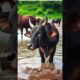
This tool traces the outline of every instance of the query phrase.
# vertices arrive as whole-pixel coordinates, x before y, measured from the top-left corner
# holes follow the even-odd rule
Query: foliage
[[[21,15],[29,15],[43,17],[44,18],[46,14],[49,18],[61,18],[62,16],[62,1],[18,1],[18,14]]]

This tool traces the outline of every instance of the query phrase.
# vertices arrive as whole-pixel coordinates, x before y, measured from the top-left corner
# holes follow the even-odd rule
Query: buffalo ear
[[[24,35],[28,37],[29,39],[31,36],[30,32],[31,34],[31,32],[29,31],[24,34]]]

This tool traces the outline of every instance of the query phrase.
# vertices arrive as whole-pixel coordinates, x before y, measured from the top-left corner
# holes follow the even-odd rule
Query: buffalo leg
[[[45,63],[44,53],[39,49],[40,54],[41,58],[41,62],[44,63]]]
[[[53,63],[53,59],[56,49],[56,48],[55,46],[50,54],[50,57],[49,62],[52,63]]]

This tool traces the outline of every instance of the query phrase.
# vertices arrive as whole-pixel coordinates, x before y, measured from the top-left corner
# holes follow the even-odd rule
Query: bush
[[[27,1],[23,2],[25,1],[20,1],[18,4],[18,14],[21,15],[30,15],[37,16],[44,17],[45,14],[50,18],[56,17],[54,18],[59,17],[59,19],[62,15],[61,11],[62,5],[63,4],[59,1]]]

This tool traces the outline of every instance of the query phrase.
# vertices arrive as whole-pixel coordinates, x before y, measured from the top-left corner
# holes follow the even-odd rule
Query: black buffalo
[[[57,45],[59,39],[59,35],[58,31],[53,24],[48,23],[48,19],[46,18],[43,24],[40,24],[33,27],[30,37],[31,37],[31,41],[29,45],[28,44],[28,49],[33,50],[37,48],[39,48],[39,52],[41,57],[41,62],[43,63],[48,62],[49,63],[53,63],[53,57],[55,53],[56,49],[56,45]],[[30,19],[29,22],[31,25]]]

